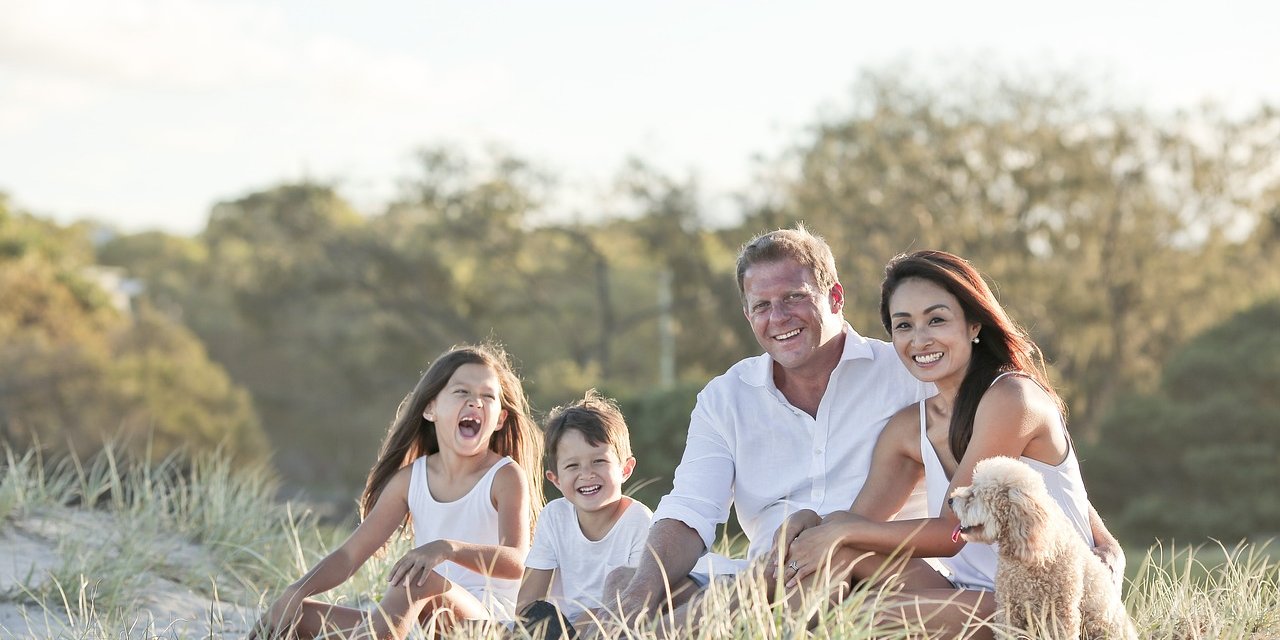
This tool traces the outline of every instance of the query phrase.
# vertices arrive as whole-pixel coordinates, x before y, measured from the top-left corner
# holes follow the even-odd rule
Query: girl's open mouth
[[[459,427],[459,431],[464,437],[469,438],[475,437],[480,432],[481,424],[479,419],[471,417],[466,417],[459,420],[458,427]]]

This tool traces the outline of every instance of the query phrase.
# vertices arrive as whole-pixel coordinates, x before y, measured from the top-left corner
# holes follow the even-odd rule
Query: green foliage
[[[879,336],[878,287],[886,260],[895,253],[924,248],[944,249],[966,257],[991,277],[1012,316],[1029,328],[1056,368],[1079,436],[1097,437],[1098,421],[1113,395],[1131,389],[1148,390],[1172,348],[1233,310],[1276,292],[1276,251],[1242,250],[1239,230],[1259,223],[1280,204],[1273,168],[1280,157],[1280,139],[1272,133],[1278,117],[1269,111],[1235,121],[1209,109],[1169,119],[1098,103],[1078,80],[1069,77],[1015,78],[1007,74],[975,72],[947,83],[925,82],[904,68],[865,74],[855,86],[849,111],[825,119],[763,185],[772,185],[745,226],[765,229],[804,219],[832,244],[849,301],[846,314],[866,334]],[[1247,287],[1222,286],[1222,282],[1247,282]]]
[[[1280,485],[1280,402],[1275,393],[1280,383],[1280,299],[1251,307],[1192,340],[1170,359],[1155,393],[1122,397],[1105,420],[1103,441],[1086,451],[1086,470],[1092,486],[1091,497],[1117,528],[1138,539],[1171,538],[1193,542],[1212,537],[1221,540],[1280,533],[1280,508],[1268,489]]]
[[[598,208],[568,212],[556,205],[556,176],[502,149],[476,156],[437,146],[421,151],[394,204],[363,217],[328,184],[284,184],[217,204],[204,231],[193,239],[152,233],[116,237],[97,249],[97,260],[146,282],[145,308],[158,311],[156,323],[183,324],[204,344],[209,362],[175,338],[160,341],[175,362],[161,367],[159,352],[124,353],[128,323],[81,268],[95,259],[87,228],[62,228],[0,207],[0,385],[1,409],[24,411],[23,428],[77,438],[147,415],[165,442],[175,433],[229,433],[246,448],[261,448],[236,388],[248,390],[287,483],[345,500],[355,493],[396,406],[432,358],[450,345],[493,338],[515,353],[535,407],[546,408],[579,396],[586,387],[603,387],[626,401],[702,383],[759,349],[742,317],[734,279],[735,249],[755,233],[803,220],[829,240],[835,252],[855,329],[881,337],[876,310],[883,265],[895,252],[928,247],[960,252],[992,277],[1002,301],[1044,348],[1070,407],[1073,431],[1083,445],[1104,436],[1103,416],[1117,397],[1153,391],[1161,368],[1187,339],[1230,313],[1280,292],[1279,113],[1272,108],[1235,118],[1209,108],[1166,118],[1107,105],[1071,77],[1022,78],[984,69],[942,84],[898,67],[866,74],[854,85],[848,109],[825,116],[771,163],[737,204],[743,217],[713,229],[696,180],[665,175],[638,159],[626,164]],[[642,462],[678,459],[660,443],[679,442],[687,414],[663,419],[654,453],[637,448]],[[1215,465],[1222,453],[1206,447],[1198,464]],[[225,412],[210,424],[194,417],[202,410]],[[186,413],[177,401],[184,393],[198,400]],[[132,383],[103,384],[103,376],[122,376]],[[1156,414],[1161,406],[1116,410]]]
[[[633,453],[638,460],[628,493],[652,508],[656,508],[660,498],[670,492],[675,470],[683,454],[690,417],[702,383],[685,383],[670,389],[655,390],[619,398],[619,405],[627,421]]]
[[[31,572],[0,599],[0,605],[27,605],[26,629],[9,627],[0,632],[34,638],[120,638],[143,632],[148,637],[244,637],[251,622],[283,585],[293,581],[350,533],[351,523],[328,530],[295,504],[274,503],[275,482],[260,468],[238,469],[222,454],[172,458],[160,463],[133,460],[109,448],[91,459],[45,458],[37,450],[20,454],[6,448],[0,471],[0,495],[13,496],[13,508],[0,526],[54,532],[47,542],[57,562],[48,572]],[[1267,544],[1242,544],[1227,548],[1152,547],[1139,562],[1126,589],[1126,604],[1144,638],[1270,638],[1280,633],[1275,601],[1280,594],[1280,568]],[[833,606],[824,598],[802,604],[797,612],[767,601],[760,580],[719,581],[708,593],[706,612],[694,617],[698,630],[680,629],[675,636],[697,638],[897,638],[905,634],[871,628],[873,616],[884,606],[886,592],[858,589],[844,602]],[[407,539],[397,539],[382,557],[371,559],[358,574],[321,598],[354,606],[371,607],[385,590],[386,571],[409,547]],[[191,598],[198,593],[209,600],[208,618],[201,620],[147,619],[145,608],[171,597]],[[495,629],[470,626],[443,637],[488,639],[508,636]],[[631,633],[605,633],[604,638],[660,638],[652,629]],[[1012,640],[1017,634],[1000,628],[995,637]],[[919,632],[911,637],[937,637]]]
[[[25,447],[40,442],[85,453],[97,449],[107,440],[126,442],[137,452],[149,451],[159,458],[188,443],[207,448],[223,445],[247,460],[264,457],[267,448],[247,393],[206,357],[202,344],[188,329],[143,305],[135,311],[117,307],[85,253],[84,229],[64,229],[24,214],[4,210],[0,220],[0,245],[7,247],[0,263],[0,355],[0,441]]]

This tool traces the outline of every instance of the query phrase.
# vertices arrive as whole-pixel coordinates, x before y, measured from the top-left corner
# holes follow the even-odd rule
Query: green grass
[[[0,465],[0,540],[20,535],[45,541],[53,558],[44,569],[19,576],[17,586],[0,589],[0,607],[16,608],[36,638],[229,638],[243,636],[245,624],[271,597],[340,543],[352,526],[321,526],[303,505],[275,503],[276,486],[265,468],[238,468],[220,453],[136,464],[120,460],[111,448],[85,462],[69,458],[48,459],[33,451],[21,454],[5,449]],[[1275,546],[1265,543],[1156,547],[1130,554],[1126,602],[1143,638],[1280,638],[1280,567]],[[766,604],[762,585],[743,581],[721,584],[709,592],[698,630],[676,629],[679,637],[720,638],[907,638],[908,631],[886,633],[871,626],[882,594],[860,590],[836,607],[819,600],[797,611]],[[411,545],[402,538],[326,599],[354,606],[369,606],[381,596],[389,567]],[[237,604],[238,619],[222,618],[226,610],[213,606],[188,625],[146,615],[146,605],[157,589],[184,590],[208,601]],[[498,639],[501,634],[486,627],[469,627],[450,634],[455,638]],[[610,634],[628,638],[655,638],[654,630]],[[732,553],[738,547],[725,540],[720,550]],[[746,603],[731,614],[730,599]],[[10,637],[13,629],[0,629],[0,636]]]

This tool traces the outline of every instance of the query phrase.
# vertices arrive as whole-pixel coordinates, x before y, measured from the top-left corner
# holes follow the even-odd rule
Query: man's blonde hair
[[[811,232],[800,222],[793,229],[781,229],[759,234],[743,245],[738,255],[736,276],[740,295],[745,303],[744,275],[747,269],[753,265],[791,259],[810,269],[820,290],[825,293],[831,289],[838,281],[834,258],[829,246],[823,238]]]

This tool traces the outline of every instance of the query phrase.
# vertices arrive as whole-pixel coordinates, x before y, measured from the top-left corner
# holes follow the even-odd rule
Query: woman
[[[995,551],[990,546],[954,540],[952,533],[959,522],[944,502],[953,488],[970,484],[974,466],[982,459],[1002,455],[1022,459],[1042,474],[1051,493],[1085,540],[1119,576],[1123,573],[1123,552],[1087,500],[1075,452],[1063,420],[1062,403],[1048,382],[1040,351],[1025,333],[1010,320],[978,272],[966,260],[942,251],[922,251],[894,258],[886,267],[880,306],[881,318],[903,363],[914,376],[938,387],[934,397],[903,409],[891,419],[876,444],[869,479],[849,511],[833,513],[821,520],[810,510],[792,516],[776,544],[786,551],[785,576],[788,587],[814,580],[831,556],[831,566],[854,580],[876,579],[883,574],[889,556],[904,558],[894,571],[904,587],[891,614],[898,623],[918,624],[923,618],[932,632],[989,637],[990,629],[968,629],[974,617],[988,619],[994,612]],[[925,478],[931,519],[890,521],[921,478]],[[940,571],[920,558],[937,558]]]

